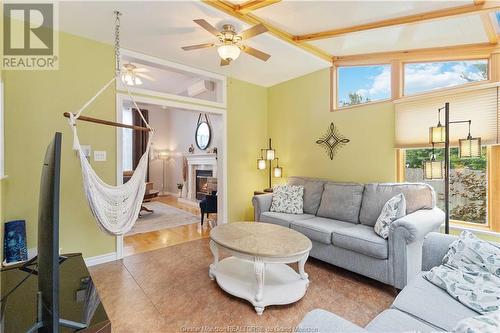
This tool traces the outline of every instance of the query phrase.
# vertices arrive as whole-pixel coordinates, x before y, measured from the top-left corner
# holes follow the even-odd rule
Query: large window
[[[450,219],[457,221],[473,223],[486,226],[487,222],[488,203],[487,196],[488,191],[487,162],[487,156],[486,147],[483,147],[481,158],[463,159],[458,158],[458,148],[450,148]],[[432,186],[435,190],[437,195],[437,206],[444,209],[444,180],[438,180],[428,181],[424,180],[422,166],[423,161],[429,159],[432,152],[432,149],[409,149],[405,151],[405,181],[410,182],[425,182]],[[436,158],[439,160],[444,160],[444,149],[436,149]]]
[[[407,95],[424,92],[461,85],[473,82],[483,81],[488,79],[488,60],[468,60],[466,61],[428,62],[422,63],[408,63],[404,65],[404,94]]]
[[[391,65],[376,65],[372,66],[359,66],[337,67],[338,82],[337,97],[338,103],[337,107],[345,107],[369,102],[382,100],[391,98]]]

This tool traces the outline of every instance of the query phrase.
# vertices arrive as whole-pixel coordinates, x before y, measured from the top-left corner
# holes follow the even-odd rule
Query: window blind
[[[499,104],[499,85],[489,86],[468,91],[468,90],[445,94],[418,97],[395,102],[396,125],[395,136],[395,148],[415,148],[430,147],[429,138],[429,127],[436,126],[438,121],[438,109],[444,106],[445,102],[449,102],[450,108],[450,121],[465,120],[471,120],[471,136],[480,137],[483,145],[490,145],[499,144],[499,125],[500,121]],[[450,143],[454,146],[458,145],[458,139],[468,137],[468,124],[451,124],[450,129]],[[444,126],[444,109],[441,113],[441,122]]]

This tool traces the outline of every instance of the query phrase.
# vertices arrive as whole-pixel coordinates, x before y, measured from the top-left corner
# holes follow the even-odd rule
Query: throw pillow
[[[491,243],[482,240],[478,238],[473,234],[467,231],[463,231],[460,235],[458,239],[451,244],[447,253],[443,259],[442,265],[433,268],[428,272],[424,273],[423,277],[430,282],[447,291],[453,298],[475,311],[481,314],[489,314],[500,310],[500,247]]]
[[[400,218],[406,215],[406,200],[403,194],[400,193],[387,201],[383,207],[382,211],[377,220],[374,227],[374,231],[380,236],[387,240],[391,223]]]
[[[497,311],[490,314],[477,316],[463,319],[464,320],[459,321],[453,331],[455,333],[498,333],[500,330],[500,311]]]
[[[460,237],[450,245],[447,253],[443,259],[443,264],[449,266],[459,269],[464,272],[477,273],[491,273],[500,279],[500,248],[492,243],[482,240],[472,233],[468,231],[464,231],[458,236]]]
[[[303,214],[303,194],[304,190],[303,186],[283,185],[277,185],[273,187],[273,194],[272,201],[270,209],[271,212],[276,212],[292,214]]]

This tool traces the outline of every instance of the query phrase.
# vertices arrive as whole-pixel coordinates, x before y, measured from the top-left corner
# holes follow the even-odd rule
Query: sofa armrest
[[[422,247],[425,236],[429,233],[434,231],[438,231],[445,218],[444,212],[437,207],[427,210],[419,210],[393,222],[390,227],[389,236],[389,274],[392,276],[393,284],[396,288],[401,289],[421,271],[422,263]]]
[[[438,230],[440,226],[444,223],[445,215],[441,209],[435,207],[432,209],[426,210],[422,209],[407,215],[404,217],[393,222],[390,226],[389,238],[399,235],[403,236],[407,244],[423,238],[430,232]]]
[[[344,333],[353,332],[364,332],[362,333],[369,332],[363,328],[356,325],[330,312],[320,309],[315,309],[307,314],[297,328],[297,332],[331,333],[340,332]]]
[[[442,260],[448,251],[450,244],[458,238],[456,236],[437,233],[433,232],[428,234],[425,238],[423,243],[422,254],[422,271],[427,271],[437,266],[441,265]]]
[[[260,221],[260,215],[264,212],[265,212],[269,211],[271,206],[273,194],[269,192],[269,194],[256,195],[252,197],[252,202],[254,209],[254,218],[256,222]]]

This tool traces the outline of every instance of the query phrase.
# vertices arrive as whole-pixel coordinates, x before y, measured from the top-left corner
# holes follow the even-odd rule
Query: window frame
[[[342,65],[336,66],[332,66],[331,70],[330,81],[333,87],[334,91],[333,90],[334,95],[333,102],[331,98],[331,105],[335,111],[338,111],[352,108],[359,107],[392,101],[394,99],[393,92],[393,80],[392,80],[394,68],[392,62],[389,61],[385,62],[378,62],[366,64]],[[390,94],[388,98],[386,98],[374,101],[358,104],[343,106],[339,106],[339,98],[338,94],[339,86],[339,78],[338,69],[342,67],[344,68],[349,67],[372,67],[374,66],[389,66],[391,73],[390,78],[391,76],[391,85]]]
[[[500,169],[500,146],[487,146],[487,167],[486,171],[487,177],[487,202],[486,225],[481,225],[476,223],[450,219],[450,226],[454,226],[468,229],[491,232],[500,232],[500,208],[498,204],[500,201],[500,176],[493,171]],[[406,157],[406,149],[397,148],[396,151],[396,181],[400,183],[405,182],[406,175],[405,171]]]
[[[405,61],[401,62],[401,97],[407,97],[424,96],[430,93],[442,92],[465,87],[488,83],[492,82],[491,77],[491,63],[490,58],[486,57],[480,57],[476,58],[471,58],[463,59],[457,58],[459,59],[427,60],[417,60]],[[477,60],[485,60],[487,63],[487,79],[485,80],[470,82],[462,84],[449,87],[445,87],[414,93],[409,94],[405,94],[405,79],[406,65],[409,64],[439,63],[454,62],[479,61]]]
[[[334,61],[330,69],[330,79],[329,81],[330,89],[329,93],[330,97],[330,112],[345,111],[354,108],[383,103],[400,99],[405,98],[424,97],[428,94],[433,94],[451,91],[455,89],[462,89],[467,87],[496,82],[499,78],[493,77],[494,69],[491,67],[500,67],[500,62],[493,58],[494,52],[488,52],[487,54],[477,55],[470,54],[470,56],[449,56],[442,55],[438,57],[427,56],[415,56],[410,58],[404,57],[399,57],[392,58],[388,57],[384,58],[383,57],[369,60],[342,61],[342,59]],[[451,87],[446,87],[418,93],[404,95],[404,78],[405,64],[412,63],[444,62],[463,61],[471,61],[473,60],[486,60],[488,63],[488,79],[486,80],[467,83]],[[338,89],[339,85],[338,78],[338,67],[345,67],[368,66],[376,66],[379,65],[391,65],[391,95],[389,99],[379,100],[362,104],[353,105],[342,107],[338,107]]]

